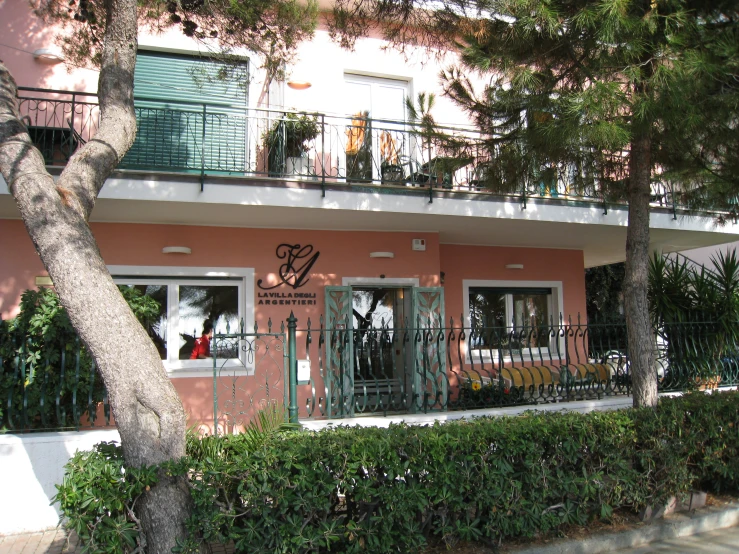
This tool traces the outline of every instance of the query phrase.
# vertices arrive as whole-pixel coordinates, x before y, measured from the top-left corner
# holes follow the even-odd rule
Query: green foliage
[[[234,50],[245,48],[256,55],[252,59],[261,60],[270,78],[283,75],[285,65],[289,67],[299,43],[312,36],[317,23],[318,7],[314,0],[303,2],[295,0],[252,0],[245,2],[230,0],[138,0],[139,27],[155,32],[170,28],[179,29],[184,35],[200,41],[212,41],[218,45],[211,55],[227,63],[231,60]],[[34,0],[35,13],[49,23],[62,23],[65,32],[56,37],[66,59],[76,65],[100,65],[106,17],[104,0]]]
[[[739,346],[739,263],[736,251],[727,254],[721,253],[711,259],[711,268],[696,265],[687,259],[662,257],[656,254],[650,260],[649,279],[650,312],[653,326],[666,345],[668,357],[672,368],[703,377],[711,377],[716,375],[722,356],[735,355]],[[692,322],[700,325],[687,326]]]
[[[84,546],[84,553],[132,553],[139,547],[140,525],[134,514],[135,504],[142,494],[157,482],[157,473],[154,467],[134,469],[125,467],[122,448],[112,443],[103,442],[95,446],[93,451],[77,452],[65,466],[66,473],[62,483],[56,486],[57,493],[53,500],[58,504],[67,521],[66,526],[76,532]]]
[[[515,387],[511,388],[497,381],[492,381],[488,383],[481,383],[479,380],[473,379],[462,380],[458,402],[461,408],[466,406],[476,408],[500,406],[508,406],[527,402],[524,397],[523,390]]]
[[[54,289],[41,288],[37,290],[27,290],[22,294],[19,314],[15,319],[0,322],[0,396],[5,407],[3,428],[14,430],[75,428],[85,416],[94,421],[97,405],[105,397],[105,390],[101,379],[96,370],[91,356],[80,342]],[[158,314],[159,304],[133,288],[122,292],[139,321],[144,322]]]
[[[490,153],[485,186],[504,192],[528,186],[534,191],[551,171],[576,194],[603,201],[625,201],[630,169],[631,152],[647,150],[648,169],[654,179],[667,182],[681,205],[739,213],[739,185],[736,153],[739,143],[736,127],[739,86],[735,78],[739,61],[739,14],[736,3],[681,0],[577,0],[547,1],[473,0],[462,7],[453,0],[442,0],[433,11],[421,1],[336,0],[334,29],[346,42],[370,31],[369,21],[393,22],[381,27],[385,37],[394,44],[401,42],[417,43],[411,32],[436,36],[436,42],[457,46],[462,63],[441,73],[444,92],[466,111],[485,137],[473,147]],[[469,74],[480,73],[486,85],[475,85]]]
[[[586,301],[587,318],[589,323],[615,320],[623,321],[623,298],[622,287],[625,271],[624,263],[613,264],[585,269]]]
[[[118,286],[119,290],[133,312],[138,321],[147,329],[150,322],[154,321],[160,316],[160,304],[153,298],[145,294],[134,287]]]
[[[58,298],[52,289],[41,289],[35,291],[29,290],[22,293],[19,316],[3,324],[0,334],[0,397],[11,406],[6,405],[4,427],[11,429],[24,429],[65,428],[77,426],[82,415],[88,413],[91,406],[102,400],[104,393],[102,382],[92,369],[92,359],[80,343]]]
[[[223,436],[202,435],[194,428],[188,429],[186,437],[187,455],[197,460],[214,460],[219,457],[228,456],[227,451],[232,450],[237,444],[239,449],[250,451],[259,449],[289,431],[299,429],[301,425],[288,422],[285,408],[275,403],[271,403],[256,413],[255,418],[250,420],[243,433]]]
[[[234,543],[236,551],[260,553],[351,552],[415,552],[434,539],[452,545],[461,539],[495,543],[516,537],[532,537],[570,525],[585,525],[596,519],[608,520],[615,509],[656,505],[699,486],[711,491],[736,490],[739,474],[739,392],[708,395],[698,394],[662,399],[657,409],[580,413],[527,413],[519,417],[485,418],[425,426],[393,425],[389,428],[340,427],[319,432],[277,432],[255,442],[246,434],[204,439],[202,448],[192,439],[179,471],[188,475],[194,504],[188,543],[181,550],[194,551],[201,543]],[[97,527],[108,530],[108,540],[124,545],[112,529],[121,528],[126,521],[103,522],[98,507],[132,505],[148,478],[126,472],[124,480],[107,477],[95,490],[94,503],[78,491],[95,485],[94,472],[120,476],[120,469],[105,469],[113,462],[97,453],[76,456],[57,497],[64,500],[62,512],[86,534],[96,520]],[[121,518],[120,509],[112,517]]]
[[[431,148],[431,143],[434,138],[440,136],[436,122],[431,112],[435,105],[436,97],[434,93],[419,92],[417,98],[416,103],[414,103],[411,97],[405,97],[405,103],[409,121],[413,126],[413,130],[422,140],[422,148],[427,149]]]

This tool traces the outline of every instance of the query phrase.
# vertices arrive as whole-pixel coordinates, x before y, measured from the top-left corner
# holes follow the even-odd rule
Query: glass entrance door
[[[393,412],[415,412],[445,409],[447,399],[446,352],[442,330],[444,319],[443,289],[435,287],[396,287],[358,285],[354,286],[326,286],[325,291],[326,307],[325,350],[326,370],[325,374],[326,410],[328,417],[346,417],[362,413]]]
[[[412,351],[407,346],[405,326],[410,314],[410,289],[375,287],[352,287],[352,296],[354,375],[354,389],[357,406],[360,411],[396,411],[406,410],[412,363]]]

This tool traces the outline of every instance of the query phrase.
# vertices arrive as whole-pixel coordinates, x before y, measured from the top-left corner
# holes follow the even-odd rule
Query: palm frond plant
[[[735,250],[726,254],[722,253],[712,257],[710,268],[694,264],[687,259],[667,258],[655,254],[651,260],[649,276],[650,314],[669,367],[671,386],[680,387],[692,384],[696,381],[714,386],[720,381],[722,369],[727,360],[733,360],[739,351],[739,262]]]

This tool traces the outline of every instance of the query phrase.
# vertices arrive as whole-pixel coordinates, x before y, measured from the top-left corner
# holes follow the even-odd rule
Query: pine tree
[[[441,0],[432,6],[422,0],[338,0],[335,32],[356,37],[361,27],[340,25],[351,13],[355,20],[385,22],[385,36],[397,43],[454,44],[461,52],[461,64],[442,73],[444,91],[467,111],[484,136],[482,145],[490,156],[485,185],[508,192],[531,183],[552,184],[558,174],[565,175],[580,195],[595,195],[604,202],[624,198],[629,205],[624,296],[635,406],[656,406],[657,382],[648,311],[649,211],[651,183],[657,179],[670,179],[681,199],[697,206],[733,209],[737,176],[739,61],[739,4],[726,0]],[[484,90],[475,90],[467,76],[474,70],[490,80]]]

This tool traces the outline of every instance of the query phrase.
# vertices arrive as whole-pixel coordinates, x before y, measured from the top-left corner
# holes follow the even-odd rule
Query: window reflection
[[[168,307],[167,303],[168,289],[167,285],[141,284],[134,285],[119,285],[119,289],[134,289],[145,295],[150,297],[159,304],[159,311],[157,315],[142,322],[148,334],[154,343],[162,360],[167,360],[167,321]]]
[[[179,359],[184,360],[190,359],[196,340],[202,336],[204,323],[210,320],[216,333],[238,332],[239,328],[238,293],[238,286],[203,286],[181,285],[179,289]]]
[[[529,348],[548,348],[550,339],[549,332],[550,311],[549,307],[551,291],[547,289],[524,290],[516,289],[470,288],[469,295],[469,309],[472,331],[470,342],[472,348],[498,350],[519,350]]]

